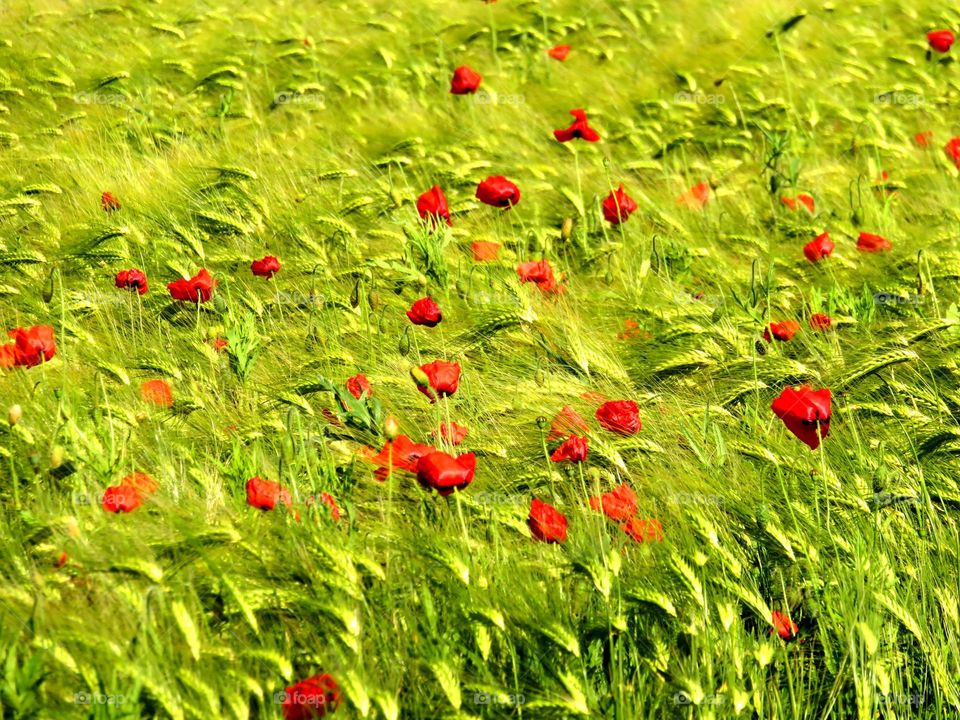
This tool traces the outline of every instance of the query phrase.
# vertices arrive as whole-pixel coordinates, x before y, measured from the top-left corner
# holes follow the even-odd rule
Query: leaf
[[[171,607],[175,621],[180,629],[195,661],[200,659],[201,643],[199,633],[195,624],[185,605],[179,600],[173,600]]]

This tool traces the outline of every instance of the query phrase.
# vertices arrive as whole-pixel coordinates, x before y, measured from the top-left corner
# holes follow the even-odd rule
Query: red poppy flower
[[[216,338],[211,341],[211,346],[218,352],[223,350],[227,348],[229,344],[228,340],[224,338]]]
[[[879,235],[863,232],[861,232],[858,238],[857,248],[861,251],[868,252],[880,252],[892,250],[892,243],[888,240]]]
[[[340,511],[333,496],[327,493],[321,493],[321,502],[329,507],[331,516],[334,521],[340,521]]]
[[[454,446],[460,445],[466,437],[468,433],[468,428],[460,425],[455,422],[445,423],[440,424],[440,437],[446,442]],[[433,429],[432,434],[435,438],[438,432]]]
[[[142,500],[140,494],[135,487],[124,485],[107,487],[102,498],[101,505],[104,510],[117,513],[122,512],[126,513],[134,510],[142,504]]]
[[[808,194],[798,194],[795,198],[787,197],[781,197],[781,203],[789,208],[790,210],[795,211],[802,207],[806,208],[809,213],[813,214],[815,211],[815,202],[813,197]]]
[[[584,462],[588,454],[588,438],[571,435],[555,449],[549,458],[554,462],[569,461],[575,463]]]
[[[421,194],[418,198],[416,206],[420,217],[424,219],[428,218],[435,227],[437,223],[437,218],[442,218],[446,221],[447,225],[452,225],[447,200],[442,190],[438,185],[434,185],[431,189]]]
[[[471,243],[471,248],[474,260],[479,262],[486,261],[492,261],[497,259],[501,245],[499,243],[487,241],[475,241]]]
[[[616,191],[612,191],[602,203],[602,210],[604,218],[611,224],[616,225],[626,221],[632,213],[638,209],[637,203],[624,192],[622,182]]]
[[[520,200],[520,190],[514,183],[501,176],[491,176],[479,183],[476,192],[476,197],[483,203],[496,207],[508,209],[518,204]]]
[[[113,212],[118,210],[122,207],[119,201],[112,193],[106,191],[101,194],[101,207],[106,212]]]
[[[833,320],[826,314],[817,313],[812,315],[809,320],[810,327],[815,330],[824,331],[830,328]]]
[[[804,256],[811,262],[815,263],[826,257],[830,256],[836,245],[830,239],[828,232],[824,232],[813,240],[806,244],[803,249]]]
[[[373,394],[371,386],[368,379],[361,373],[347,379],[345,383],[347,389],[355,398],[360,399],[365,391],[368,398]]]
[[[67,563],[68,559],[68,554],[65,552],[61,552],[55,562],[55,567],[59,569],[63,567]]]
[[[553,292],[558,292],[560,288],[554,276],[552,268],[550,264],[547,260],[542,260],[522,263],[516,269],[519,277],[522,283],[532,282],[536,284],[540,290],[546,293]]]
[[[280,270],[280,263],[277,257],[267,255],[260,260],[256,260],[251,263],[251,271],[256,276],[262,277],[269,279]]]
[[[340,521],[340,511],[333,496],[324,492],[320,494],[320,504],[326,505],[329,510],[331,518],[335,521]],[[316,496],[311,496],[306,499],[305,505],[310,506],[316,502]]]
[[[800,328],[799,322],[792,320],[786,320],[781,322],[772,322],[764,330],[763,337],[765,341],[770,342],[774,339],[783,342],[790,341],[799,330]]]
[[[528,519],[528,526],[533,536],[542,541],[550,543],[564,543],[567,537],[568,520],[563,514],[550,505],[536,498],[532,501]]]
[[[132,269],[119,271],[115,277],[115,286],[118,288],[127,288],[136,289],[141,296],[148,292],[148,286],[146,274],[139,269],[133,268]]]
[[[563,407],[559,413],[553,419],[550,432],[547,438],[548,441],[553,441],[572,434],[589,432],[589,427],[586,422],[571,406],[568,405]]]
[[[791,620],[787,614],[780,611],[773,611],[771,620],[774,627],[770,629],[770,633],[776,632],[783,640],[788,640],[795,636],[799,629],[796,623]]]
[[[547,52],[551,57],[559,61],[565,61],[572,49],[570,45],[558,45],[549,49]]]
[[[149,403],[168,408],[173,406],[173,398],[171,389],[168,383],[164,379],[147,380],[141,384],[140,389],[141,396],[143,400]]]
[[[566,129],[557,129],[553,131],[555,138],[562,143],[578,138],[582,139],[588,142],[596,142],[600,140],[599,134],[589,126],[585,111],[581,109],[569,110],[569,114],[575,118],[574,122]]]
[[[940,30],[932,31],[927,34],[927,39],[930,47],[934,50],[940,53],[947,53],[955,41],[955,34],[950,30]]]
[[[925,148],[929,146],[933,139],[934,135],[932,131],[923,131],[918,133],[913,137],[918,146]]]
[[[802,385],[796,388],[786,387],[772,403],[771,408],[778,418],[782,420],[789,431],[814,451],[820,444],[821,438],[825,438],[828,434],[831,415],[831,393],[829,389],[813,390],[809,385]]]
[[[427,296],[414,302],[406,314],[413,324],[429,327],[434,327],[441,322],[442,318],[441,309],[431,297]]]
[[[386,442],[383,448],[378,454],[371,448],[366,448],[364,452],[368,461],[380,466],[375,472],[376,480],[385,481],[392,465],[393,470],[400,470],[415,473],[417,464],[420,458],[435,451],[435,447],[414,443],[407,435],[399,435],[395,440]]]
[[[3,347],[13,349],[3,350],[7,357],[2,364],[8,363],[11,353],[16,366],[32,367],[52,359],[56,352],[56,348],[53,327],[44,325],[25,328],[15,328],[7,332],[8,336],[14,340],[14,344]]]
[[[677,198],[677,203],[692,209],[700,209],[710,200],[710,185],[706,182],[702,182],[692,187],[688,191]]]
[[[176,300],[197,303],[204,303],[209,301],[212,295],[212,290],[217,284],[208,271],[204,267],[192,279],[181,279],[174,282],[168,283],[168,289],[172,298]]]
[[[437,490],[441,496],[447,496],[456,491],[463,490],[472,482],[476,467],[476,459],[472,452],[455,457],[440,451],[435,451],[421,457],[417,462],[416,471],[418,481],[423,488]]]
[[[955,137],[948,141],[945,147],[945,151],[955,164],[958,169],[960,169],[960,137]]]
[[[623,435],[633,435],[641,429],[642,425],[639,415],[638,406],[634,400],[605,401],[597,410],[595,416],[601,426],[610,431]]]
[[[461,66],[455,69],[451,82],[451,94],[461,95],[466,94],[471,94],[476,92],[482,80],[482,76],[468,66]]]
[[[286,688],[282,708],[284,720],[315,720],[333,712],[337,708],[341,694],[340,690],[337,684],[329,674],[319,674]]]
[[[437,395],[441,397],[452,395],[457,391],[461,370],[459,363],[437,360],[420,366],[420,370],[425,374],[429,381],[429,386],[418,385],[418,389],[434,403]]]
[[[637,510],[637,497],[630,487],[625,484],[621,484],[609,492],[598,497],[594,496],[589,498],[589,503],[592,509],[603,512],[608,517],[616,522],[626,521],[635,515]]]
[[[292,507],[292,498],[288,489],[282,487],[279,483],[261,478],[257,476],[249,479],[246,484],[247,503],[253,507],[263,510],[273,510],[279,501],[288,508]]]
[[[620,527],[632,538],[638,543],[649,542],[661,542],[664,538],[663,530],[660,522],[656,519],[647,520],[631,517]]]
[[[158,484],[147,474],[138,471],[128,475],[121,480],[121,485],[134,488],[142,496],[150,495],[158,489]]]

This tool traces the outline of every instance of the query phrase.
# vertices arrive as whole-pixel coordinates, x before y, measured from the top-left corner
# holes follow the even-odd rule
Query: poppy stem
[[[586,211],[583,200],[583,196],[579,158],[579,151],[576,146],[574,146],[575,170],[577,180],[578,194],[580,203],[581,217],[584,218]],[[618,208],[618,215],[619,213],[619,206]]]
[[[387,506],[385,513],[387,516],[388,531],[392,520],[393,510],[393,440],[387,442],[388,448],[388,455],[387,476],[386,480],[387,484],[387,491],[388,499]]]
[[[491,3],[487,3],[488,12],[491,36],[491,48],[497,67],[499,74],[501,67],[498,52],[497,28],[494,18],[492,5]]]
[[[468,543],[469,541],[469,535],[462,510],[460,495],[460,491],[458,490],[453,492],[457,513],[462,530],[464,541]]]
[[[583,462],[577,462],[578,471],[582,490],[584,494],[584,499],[589,499],[590,494],[587,486],[583,468]],[[598,488],[598,496],[599,494],[599,486]]]
[[[12,452],[9,457],[10,475],[13,484],[14,504],[15,510],[20,511],[19,485],[19,479],[17,476]]]

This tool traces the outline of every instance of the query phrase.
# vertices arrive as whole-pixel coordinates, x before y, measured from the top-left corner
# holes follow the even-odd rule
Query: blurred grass
[[[275,692],[317,672],[330,672],[345,692],[337,717],[772,717],[945,717],[959,709],[957,480],[957,174],[941,148],[959,130],[955,63],[925,60],[925,31],[958,25],[960,14],[930,2],[807,3],[802,21],[793,3],[594,2],[384,3],[15,2],[0,7],[0,319],[5,326],[53,324],[59,349],[52,363],[0,374],[0,407],[21,404],[24,418],[0,429],[3,498],[0,589],[3,718],[280,717]],[[471,430],[464,447],[479,456],[471,488],[445,502],[398,476],[392,489],[374,481],[358,450],[383,438],[329,422],[333,397],[304,387],[366,373],[377,399],[415,441],[428,442],[438,417],[408,377],[409,368],[439,357],[460,361],[464,375],[449,416]],[[638,400],[644,427],[636,438],[614,440],[593,422],[586,474],[545,463],[539,423],[569,404],[591,419],[589,392]],[[830,438],[813,454],[787,433],[768,408],[782,386],[802,381],[835,391]],[[661,519],[666,542],[641,546],[588,508],[585,496],[623,482],[638,491],[641,516]],[[136,469],[152,475],[162,489],[134,514],[110,517],[98,507],[100,491]],[[448,193],[454,222],[443,250],[425,241],[416,221],[415,197],[437,182]],[[571,520],[563,548],[532,542],[524,522],[532,496],[551,499]],[[171,307],[164,284],[203,266],[220,281],[214,301],[196,310]],[[256,474],[291,487],[303,517],[246,507],[244,482]],[[565,275],[566,294],[547,298],[516,281],[515,262],[544,257]],[[497,214],[474,200],[475,183],[492,173],[516,180],[524,195],[515,210]],[[584,106],[604,141],[559,146],[549,134]],[[620,182],[641,207],[620,229],[603,224],[598,203]],[[251,334],[260,348],[245,378],[209,341]],[[429,292],[445,314],[437,329],[411,328],[402,310]],[[450,72],[465,63],[485,76],[478,96],[449,96]],[[147,272],[151,290],[144,298],[113,289],[113,273],[133,265]],[[765,321],[801,319],[795,340],[757,349]],[[139,383],[165,377],[176,399],[170,411],[144,405]],[[800,248],[827,229],[838,246],[829,262],[812,267]],[[702,213],[676,206],[678,195],[708,179],[716,191]],[[339,525],[303,500],[319,491],[334,494],[345,514]],[[799,623],[801,639],[785,643],[769,633],[775,608]],[[893,240],[889,255],[858,254],[860,227]],[[269,283],[249,274],[249,260],[277,254],[284,268]],[[502,243],[501,261],[474,264],[468,245],[479,238]],[[813,194],[817,216],[786,212],[780,195]],[[805,324],[814,311],[832,315],[837,329],[819,335]],[[871,188],[884,168],[899,189],[891,196]],[[124,207],[106,216],[98,199],[108,189]],[[564,64],[544,50],[562,42],[574,47]],[[764,168],[776,146],[777,191]],[[912,137],[926,129],[935,135],[926,151]],[[575,218],[572,238],[559,234],[564,217]],[[905,302],[876,302],[876,293],[898,294]],[[620,340],[629,319],[639,332]]]

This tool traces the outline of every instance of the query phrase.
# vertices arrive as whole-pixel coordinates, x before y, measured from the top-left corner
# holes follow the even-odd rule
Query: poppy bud
[[[855,227],[859,227],[863,224],[864,220],[864,214],[862,208],[858,206],[853,212],[851,216],[851,221]]]
[[[360,303],[360,291],[361,281],[362,280],[358,279],[354,287],[350,297],[350,304],[352,308],[357,308]]]
[[[569,240],[572,235],[573,227],[573,219],[569,217],[565,218],[561,227],[561,237],[565,240]]]
[[[20,404],[13,404],[8,410],[8,421],[11,426],[16,425],[22,416],[22,410]]]
[[[51,469],[59,468],[63,464],[64,458],[64,447],[56,445],[51,449],[50,464]]]
[[[389,415],[384,422],[384,433],[388,440],[393,441],[399,436],[399,424],[395,417]]]
[[[419,388],[430,388],[430,380],[426,373],[420,367],[413,367],[410,371],[411,376]]]
[[[540,416],[536,418],[536,423],[539,429],[543,430],[546,426],[548,421],[545,416]]]
[[[407,326],[400,340],[398,347],[398,351],[402,356],[406,356],[409,353],[411,344],[409,334],[409,326]]]
[[[49,304],[52,299],[54,292],[54,285],[55,269],[52,269],[49,275],[47,285],[42,294],[42,299],[45,304]]]

